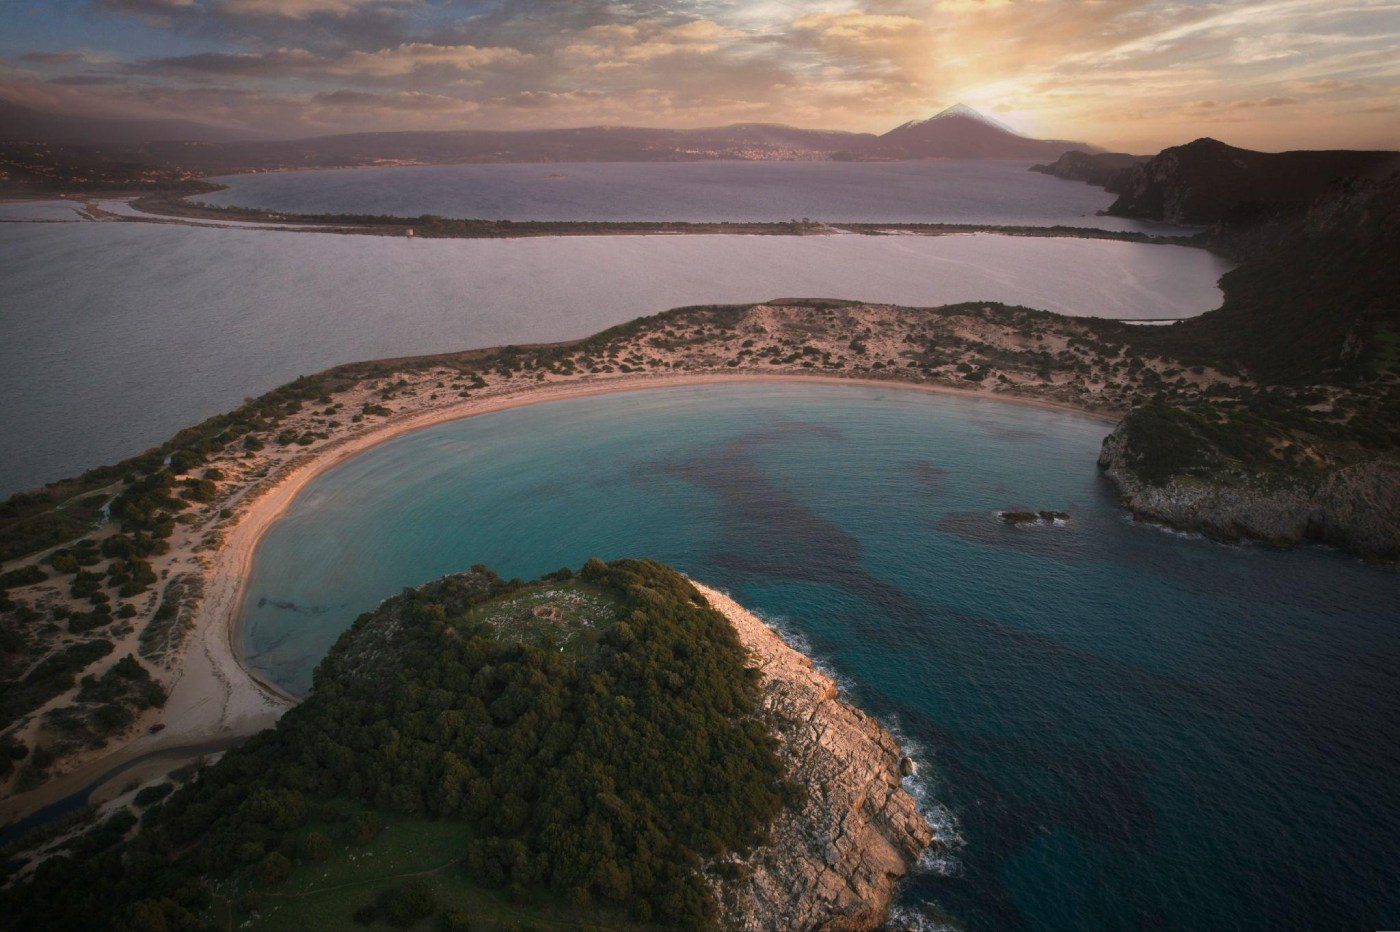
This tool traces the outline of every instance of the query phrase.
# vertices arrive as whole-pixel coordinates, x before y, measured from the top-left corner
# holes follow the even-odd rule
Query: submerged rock
[[[1038,511],[1020,510],[1010,510],[998,512],[998,517],[1005,523],[1012,526],[1019,526],[1033,524],[1051,524],[1068,521],[1070,516],[1067,512],[1043,509]]]

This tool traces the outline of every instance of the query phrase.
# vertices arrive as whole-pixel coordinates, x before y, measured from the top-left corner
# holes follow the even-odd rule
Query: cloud
[[[602,24],[586,28],[563,48],[561,54],[566,58],[584,62],[601,69],[623,68],[680,56],[708,56],[720,51],[726,42],[743,36],[744,32],[707,20],[691,20],[676,24],[667,24],[653,20],[644,19],[629,23]]]
[[[1293,82],[1292,87],[1299,92],[1303,93],[1328,95],[1367,91],[1373,89],[1371,85],[1360,82],[1337,79],[1319,79],[1321,80],[1301,81]]]
[[[118,77],[110,75],[77,74],[56,77],[49,79],[48,83],[53,85],[79,87],[111,86],[121,83],[122,79]]]
[[[99,51],[115,55],[101,63],[66,52],[36,51],[11,59],[11,74],[30,80],[31,94],[68,92],[116,107],[212,108],[214,114],[184,113],[202,119],[218,115],[270,130],[454,126],[462,107],[471,105],[473,124],[500,128],[609,122],[702,126],[747,119],[878,131],[960,100],[1004,117],[1021,131],[1148,152],[1190,136],[1197,122],[1229,121],[1232,142],[1247,145],[1397,145],[1385,108],[1400,96],[1395,0],[229,0],[227,0],[93,0],[94,10],[139,16],[146,27],[125,23]],[[150,59],[148,26],[169,29],[179,54]]]
[[[339,108],[365,110],[447,112],[467,113],[476,110],[480,106],[476,102],[448,96],[408,91],[385,94],[340,90],[315,94],[311,99],[316,105]]]
[[[94,6],[98,11],[120,14],[135,17],[153,25],[165,26],[174,22],[176,18],[199,12],[195,0],[95,0]]]
[[[265,53],[203,53],[148,60],[129,66],[132,72],[152,75],[187,74],[222,76],[267,77],[305,73],[325,67],[328,62],[308,51],[299,49],[279,49]]]
[[[134,65],[132,70],[147,74],[186,74],[264,78],[291,76],[331,77],[369,81],[412,77],[426,69],[440,73],[463,74],[490,67],[516,65],[529,60],[530,56],[508,47],[447,46],[428,43],[409,43],[373,51],[355,51],[334,57],[318,55],[305,49],[279,49],[262,53],[206,53],[150,60]]]
[[[301,20],[320,15],[343,17],[367,8],[386,8],[391,6],[414,3],[418,0],[223,0],[217,6],[221,12],[237,16],[274,17],[296,20]]]
[[[438,45],[430,43],[406,43],[395,47],[369,52],[354,52],[331,64],[326,69],[328,73],[347,76],[384,77],[406,76],[424,68],[436,67],[462,72],[500,65],[516,65],[529,60],[530,56],[510,47],[480,47],[472,45]]]
[[[19,56],[19,60],[27,63],[44,65],[57,64],[70,64],[85,61],[85,53],[77,51],[56,51],[54,52],[32,52]]]
[[[583,105],[595,105],[598,101],[606,99],[607,95],[594,91],[573,91],[569,92],[535,91],[525,90],[510,95],[493,98],[490,102],[495,105],[506,107],[530,110],[551,109]]]
[[[1187,108],[1194,111],[1234,111],[1295,105],[1299,103],[1299,99],[1292,97],[1273,96],[1259,99],[1243,99],[1224,102],[1213,100],[1204,100],[1192,101]]]
[[[986,12],[1011,5],[1012,0],[936,0],[935,9],[940,12],[957,14]]]
[[[883,42],[894,36],[901,36],[923,31],[923,22],[907,15],[875,14],[858,11],[842,12],[821,12],[800,16],[793,23],[794,28],[801,30],[815,30],[827,38],[865,42]]]

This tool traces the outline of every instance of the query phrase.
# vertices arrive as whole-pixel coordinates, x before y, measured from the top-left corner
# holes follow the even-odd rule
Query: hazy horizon
[[[594,125],[695,128],[738,123],[778,123],[807,128],[879,133],[961,101],[1033,137],[1079,140],[1112,149],[1148,152],[1206,135],[1258,149],[1400,147],[1400,70],[1394,51],[1400,5],[1393,0],[1269,0],[1241,3],[1156,0],[827,0],[815,2],[704,0],[490,2],[486,0],[60,0],[9,4],[0,19],[0,96],[32,107],[81,115],[192,120],[247,135],[286,138],[351,132],[561,128]]]

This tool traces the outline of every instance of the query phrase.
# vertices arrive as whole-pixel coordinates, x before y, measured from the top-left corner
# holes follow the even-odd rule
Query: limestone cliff
[[[808,800],[800,810],[784,810],[773,826],[773,845],[751,853],[736,872],[740,879],[715,882],[728,925],[744,930],[875,929],[887,920],[894,887],[931,843],[934,832],[901,782],[908,763],[894,737],[874,719],[841,701],[837,685],[761,620],[719,592],[697,585],[710,603],[728,619],[763,674],[763,707],[772,722],[791,778],[808,789]]]
[[[1307,541],[1331,544],[1370,559],[1388,561],[1400,560],[1400,463],[1384,459],[1375,459],[1334,469],[1318,480],[1268,478],[1228,474],[1209,480],[1177,476],[1159,484],[1145,482],[1131,469],[1129,446],[1121,427],[1105,439],[1098,464],[1117,486],[1125,504],[1135,516],[1223,540],[1254,539],[1283,547]]]

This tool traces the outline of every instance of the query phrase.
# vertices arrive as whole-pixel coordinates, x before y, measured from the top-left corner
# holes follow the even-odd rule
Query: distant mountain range
[[[24,142],[71,146],[137,146],[159,140],[183,140],[203,142],[226,142],[248,137],[247,133],[192,121],[173,119],[133,119],[84,116],[45,111],[0,98],[0,142]]]
[[[127,147],[127,157],[208,174],[238,171],[404,163],[435,164],[475,162],[761,160],[908,160],[945,158],[968,159],[1054,159],[1070,149],[1098,151],[1082,142],[1032,139],[964,105],[957,104],[928,119],[908,122],[882,135],[798,128],[774,124],[741,124],[689,130],[602,126],[545,130],[497,131],[483,130],[361,133],[281,140],[231,139],[227,132],[198,124],[175,121],[91,120],[45,113],[17,104],[0,102],[0,142]]]

